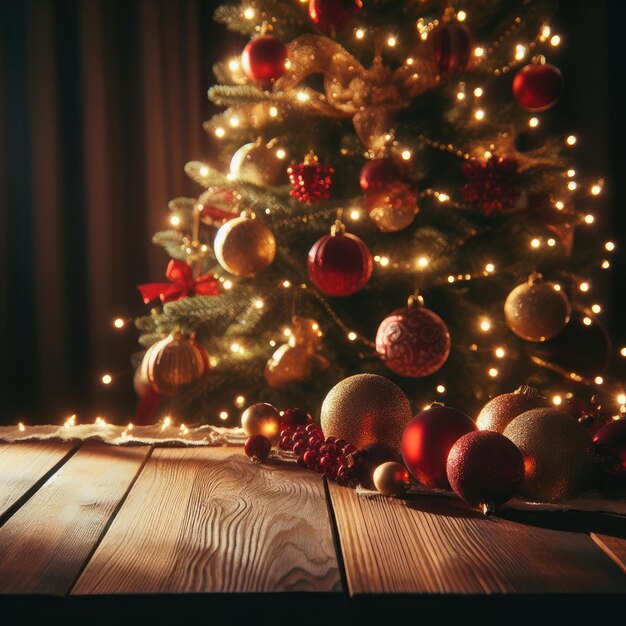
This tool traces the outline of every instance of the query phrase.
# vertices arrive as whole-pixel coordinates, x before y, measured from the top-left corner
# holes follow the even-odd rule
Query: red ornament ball
[[[267,460],[271,449],[271,443],[269,439],[262,435],[255,435],[248,437],[244,445],[244,452],[254,463],[261,463]]]
[[[452,447],[447,460],[447,477],[454,492],[465,501],[474,506],[485,505],[489,508],[506,502],[518,492],[524,481],[524,459],[518,448],[507,438],[499,433],[491,431],[474,431],[460,437]]]
[[[330,189],[332,185],[332,176],[335,170],[329,165],[320,164],[315,155],[307,155],[303,163],[295,164],[288,167],[287,171],[292,188],[290,194],[301,202],[306,203],[315,203],[327,199],[330,195]]]
[[[415,305],[395,310],[382,321],[376,335],[376,350],[387,367],[394,372],[403,376],[421,378],[438,371],[445,363],[449,355],[451,344],[450,336],[447,327],[438,315],[422,306]]]
[[[251,40],[245,47],[243,51],[241,60],[243,69],[246,75],[252,80],[264,83],[269,83],[277,79],[285,73],[285,62],[287,58],[287,48],[279,39],[272,35],[261,35]]]
[[[370,279],[373,269],[373,262],[371,254],[365,243],[355,235],[343,232],[343,229],[334,227],[330,234],[319,239],[311,248],[308,255],[308,274],[310,279],[317,288],[324,293],[331,296],[347,296],[355,294],[363,288]]]
[[[511,158],[504,158],[493,155],[486,161],[467,161],[463,167],[463,172],[468,181],[460,190],[465,202],[477,206],[487,216],[513,208],[521,193],[517,176],[518,170],[518,164],[516,160]]]
[[[460,437],[477,429],[476,424],[464,413],[456,409],[440,405],[435,405],[417,414],[404,431],[402,443],[402,452],[405,465],[413,476],[420,482],[430,487],[443,488],[449,488],[446,467],[448,456],[452,447]]]
[[[361,0],[309,0],[309,14],[312,21],[319,29],[328,34],[330,34],[342,29],[349,19],[357,14],[363,5]]]
[[[361,188],[365,194],[376,193],[385,191],[391,186],[402,181],[404,177],[402,170],[395,160],[387,157],[385,158],[373,159],[369,161],[362,167],[359,180]]]
[[[562,91],[563,85],[563,78],[559,69],[548,63],[542,64],[528,64],[518,72],[513,81],[513,94],[519,105],[530,111],[541,111],[551,108],[557,101]]]
[[[453,74],[465,71],[471,64],[474,48],[472,35],[466,26],[456,20],[452,20],[435,27],[427,38],[432,57],[441,75]]]
[[[290,426],[305,426],[313,422],[313,418],[308,412],[303,409],[297,408],[290,408],[282,412],[281,419],[281,423]]]
[[[606,478],[617,486],[626,486],[626,419],[614,420],[597,431],[593,438],[595,444],[601,460],[601,467]]]

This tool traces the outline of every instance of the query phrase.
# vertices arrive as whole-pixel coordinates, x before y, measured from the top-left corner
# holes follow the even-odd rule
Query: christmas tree
[[[205,162],[188,162],[185,172],[200,185],[198,198],[175,198],[169,205],[171,229],[153,236],[171,257],[166,283],[140,286],[145,301],[160,305],[136,322],[146,354],[138,354],[136,384],[142,395],[149,386],[168,398],[163,410],[180,418],[235,425],[242,407],[257,401],[317,411],[327,391],[342,378],[362,371],[385,375],[402,387],[416,409],[437,399],[472,413],[492,396],[530,382],[559,405],[571,396],[612,389],[602,377],[610,356],[609,341],[588,295],[592,273],[608,268],[613,243],[580,241],[574,234],[595,221],[590,209],[603,181],[586,180],[572,169],[576,137],[559,126],[557,112],[564,78],[553,62],[561,38],[549,26],[554,3],[475,0],[454,5],[434,0],[248,0],[216,9],[215,20],[250,39],[239,57],[220,60],[214,67],[217,84],[208,90],[210,100],[225,109],[203,125],[214,138],[219,151]]]

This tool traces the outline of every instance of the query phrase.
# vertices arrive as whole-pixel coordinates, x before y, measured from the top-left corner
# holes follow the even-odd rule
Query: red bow
[[[191,267],[182,261],[173,258],[167,266],[166,277],[170,283],[152,283],[139,285],[138,288],[146,304],[159,297],[162,303],[176,300],[193,295],[219,295],[219,281],[211,274],[206,274],[193,279]]]

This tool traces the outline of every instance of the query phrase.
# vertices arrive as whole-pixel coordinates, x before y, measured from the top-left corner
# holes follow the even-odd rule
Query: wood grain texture
[[[591,533],[591,537],[600,548],[626,573],[626,539],[595,533]]]
[[[200,449],[159,449],[154,452],[109,531],[74,588],[71,594],[195,592],[339,591],[341,586],[322,478],[314,473],[283,465],[253,465],[243,454],[241,448],[204,448]]]
[[[369,593],[509,593],[626,592],[626,577],[592,541],[587,535],[538,528],[484,516],[451,499],[423,497],[413,500],[398,500],[381,496],[369,497],[358,496],[354,491],[331,484],[330,492],[339,535],[350,595]]]
[[[23,443],[0,444],[0,520],[3,520],[10,510],[48,473],[66,458],[75,448],[77,444],[63,443],[27,442]]]
[[[55,473],[39,489],[0,529],[0,593],[33,593],[63,595],[68,592],[106,527],[112,514],[132,483],[149,451],[149,447],[133,448],[119,448],[98,444],[85,444]]]

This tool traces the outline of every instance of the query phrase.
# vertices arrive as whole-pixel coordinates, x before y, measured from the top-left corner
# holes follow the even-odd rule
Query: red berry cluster
[[[297,465],[316,471],[341,484],[347,484],[353,477],[353,467],[348,457],[358,451],[356,447],[342,439],[338,439],[332,436],[324,437],[322,430],[317,424],[311,423],[305,426],[301,425],[297,426],[288,425],[281,431],[278,446],[281,450],[293,452],[297,457]]]

